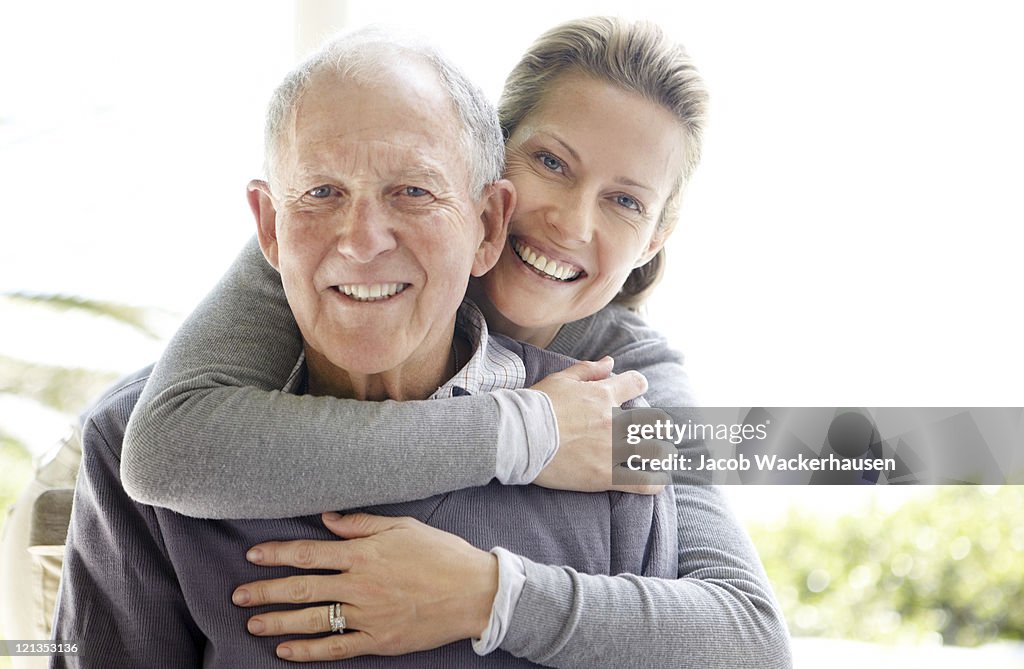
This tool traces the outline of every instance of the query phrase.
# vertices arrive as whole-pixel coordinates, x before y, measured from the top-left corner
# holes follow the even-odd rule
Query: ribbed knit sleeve
[[[497,449],[509,449],[521,454],[516,462],[541,462],[557,442],[553,410],[544,394],[528,389],[438,400],[403,402],[362,402],[323,397],[297,396],[279,391],[289,379],[301,350],[301,339],[276,271],[266,262],[255,240],[250,242],[221,282],[184,323],[157,365],[129,425],[124,448],[122,471],[124,486],[135,500],[194,516],[210,518],[273,518],[417,499],[470,486],[484,485],[495,476]]]
[[[791,666],[788,630],[754,546],[717,487],[700,485],[675,486],[678,539],[678,580],[660,579],[632,575],[598,576],[578,573],[569,568],[538,564],[525,559],[526,582],[501,649],[541,664],[558,667],[670,667],[701,669],[783,669]],[[649,387],[645,397],[652,406],[692,406],[698,404],[683,366],[683,356],[636,314],[618,305],[609,305],[593,316],[565,325],[549,348],[575,358],[596,359],[608,354],[615,358],[615,372],[636,369],[648,377]]]
[[[707,486],[679,486],[675,487],[679,540],[679,579],[671,580],[624,574],[613,576],[582,574],[570,568],[540,564],[523,558],[527,579],[501,648],[519,657],[552,667],[671,667],[679,669],[784,669],[792,666],[786,626],[752,544],[727,507],[718,488]]]

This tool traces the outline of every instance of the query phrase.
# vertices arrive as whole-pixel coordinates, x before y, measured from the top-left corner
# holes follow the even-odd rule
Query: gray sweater
[[[302,346],[277,275],[252,241],[211,295],[199,306],[173,340],[147,384],[142,401],[129,426],[122,465],[125,488],[142,500],[196,516],[276,517],[409,500],[487,483],[496,475],[496,451],[526,441],[527,450],[545,452],[553,438],[548,404],[537,400],[535,391],[521,390],[430,402],[371,403],[293,396],[281,392]],[[691,486],[676,489],[679,547],[676,580],[590,577],[526,559],[527,581],[502,649],[553,666],[593,666],[593,653],[600,654],[602,666],[785,667],[790,664],[786,629],[755,550],[716,488]],[[564,326],[549,349],[586,360],[613,354],[617,370],[638,369],[651,381],[647,397],[654,405],[679,406],[694,404],[679,354],[636,315],[613,304],[593,316]],[[392,461],[397,453],[410,465],[400,473],[387,466],[383,477],[380,463]],[[375,444],[375,460],[366,458],[365,443]],[[440,461],[434,443],[445,443],[445,458]],[[623,629],[643,630],[635,635],[608,632]]]

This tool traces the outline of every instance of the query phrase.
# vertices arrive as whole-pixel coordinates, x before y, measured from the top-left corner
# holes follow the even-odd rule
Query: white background
[[[670,273],[651,306],[651,317],[687,355],[695,385],[706,405],[748,406],[1024,405],[1020,298],[1024,112],[1020,74],[1024,50],[1012,2],[731,3],[701,1],[668,8],[656,3],[552,2],[473,8],[461,3],[352,3],[350,23],[381,20],[403,23],[433,36],[495,97],[507,71],[538,32],[565,18],[602,11],[656,19],[687,46],[709,82],[713,103],[703,162],[689,188],[680,225],[670,245]],[[243,197],[245,181],[260,174],[263,106],[273,86],[295,61],[295,4],[277,1],[140,3],[5,2],[0,10],[0,291],[58,292],[160,308],[166,335],[213,284],[254,229]],[[130,372],[157,356],[162,344],[89,320],[6,306],[0,313],[0,353],[47,362]],[[50,444],[50,428],[17,402],[0,402],[5,423],[22,417],[23,435],[35,444]]]

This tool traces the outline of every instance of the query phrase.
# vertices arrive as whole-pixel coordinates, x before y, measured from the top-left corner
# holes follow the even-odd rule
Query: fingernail
[[[246,559],[252,562],[260,562],[263,558],[263,554],[262,550],[255,548],[249,550],[246,554]]]
[[[239,589],[234,592],[232,596],[232,600],[235,604],[240,605],[247,604],[250,600],[250,595],[247,590]]]
[[[324,514],[324,519],[328,521],[335,522],[341,520],[341,515],[336,512],[328,512]]]
[[[286,646],[282,646],[277,649],[277,656],[283,659],[288,659],[292,656],[292,652],[291,648]]]
[[[256,618],[251,618],[248,623],[248,629],[250,633],[255,634],[259,634],[265,631],[265,625],[260,619]]]

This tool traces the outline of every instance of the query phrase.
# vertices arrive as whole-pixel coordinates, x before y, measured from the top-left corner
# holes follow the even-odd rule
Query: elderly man
[[[83,656],[54,658],[53,666],[142,667],[263,667],[283,665],[291,646],[258,634],[251,616],[312,632],[355,630],[301,647],[314,656],[332,657],[340,639],[360,640],[358,666],[465,666],[479,663],[532,664],[496,647],[506,635],[516,584],[505,577],[499,588],[499,545],[542,564],[570,565],[581,572],[676,577],[677,546],[672,495],[583,494],[496,484],[368,510],[384,516],[309,517],[259,521],[203,521],[131,501],[119,481],[119,459],[125,425],[145,382],[144,370],[100,401],[84,427],[82,464],[55,627],[56,638],[78,640]],[[278,269],[304,341],[304,363],[286,392],[377,400],[417,399],[530,384],[567,363],[562,358],[489,337],[481,315],[463,299],[469,276],[487,271],[499,256],[514,195],[509,183],[499,180],[501,145],[495,117],[474,87],[430,52],[365,35],[340,39],[312,61],[315,65],[280,88],[282,104],[272,105],[270,123],[286,129],[268,147],[268,182],[252,181],[248,193],[264,255]],[[353,538],[370,534],[408,546],[409,565],[389,582],[389,601],[377,587],[330,598],[344,602],[298,610],[290,621],[268,607],[242,608],[274,586],[246,590],[238,585],[303,573],[294,567],[268,571],[249,548],[278,539],[336,539],[333,533]],[[407,624],[381,604],[402,597],[403,587],[426,591],[417,607],[404,605]],[[350,577],[373,576],[372,545],[342,568]],[[536,625],[556,644],[560,632],[538,615]],[[567,602],[563,616],[578,617],[581,602]],[[593,596],[611,601],[605,584],[593,584]],[[445,621],[433,633],[427,617]],[[532,644],[537,636],[524,629],[522,639]],[[386,659],[371,653],[406,654]]]

